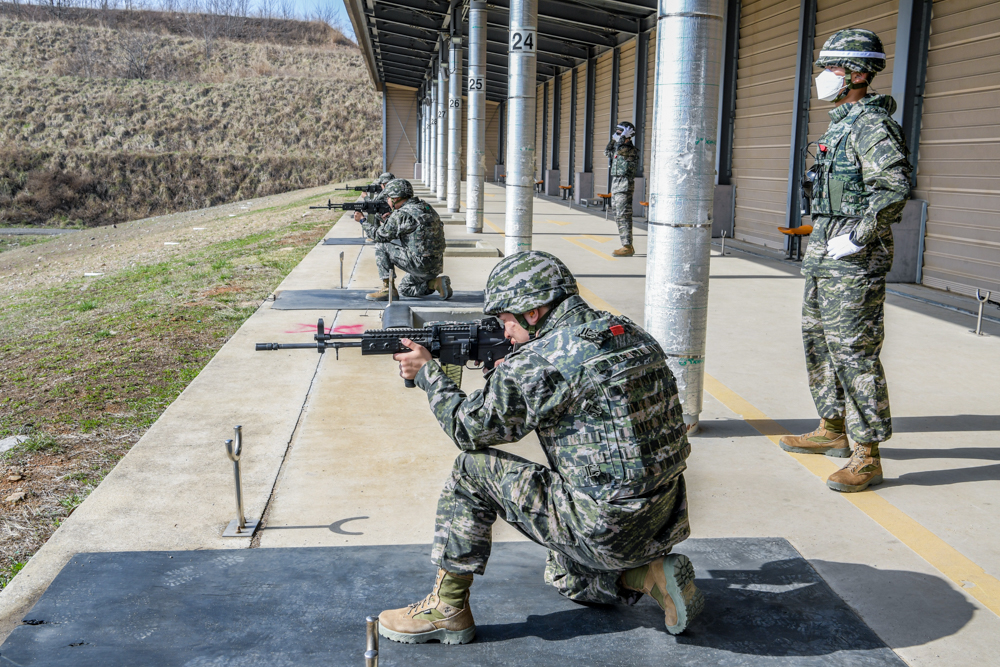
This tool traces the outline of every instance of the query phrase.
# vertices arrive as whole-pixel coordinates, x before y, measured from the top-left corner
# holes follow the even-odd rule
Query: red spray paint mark
[[[333,328],[325,327],[325,333],[356,334],[362,333],[366,326],[362,324],[354,324],[352,325],[343,325]],[[316,324],[298,323],[293,329],[284,331],[284,333],[291,334],[316,333]]]
[[[348,334],[359,334],[363,332],[365,325],[361,324],[355,324],[351,325],[342,325],[337,327],[333,329],[333,333]]]

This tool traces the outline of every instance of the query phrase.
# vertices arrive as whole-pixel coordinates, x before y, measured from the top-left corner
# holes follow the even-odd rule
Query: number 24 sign
[[[510,41],[509,52],[527,52],[534,53],[536,50],[536,31],[531,31],[521,30],[519,31],[514,31],[510,33]]]

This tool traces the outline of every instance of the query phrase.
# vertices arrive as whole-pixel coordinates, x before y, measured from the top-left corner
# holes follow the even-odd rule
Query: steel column
[[[791,228],[801,226],[801,204],[800,199],[801,181],[804,171],[804,149],[808,141],[808,121],[810,101],[812,93],[812,80],[817,0],[802,0],[799,24],[799,39],[796,66],[796,75],[793,102],[792,132],[791,130],[786,209],[786,225]],[[786,236],[786,245],[791,237]]]
[[[620,47],[614,47],[612,57],[612,80],[611,84],[610,125],[608,132],[608,138],[616,132],[619,123],[618,114],[618,107],[620,56]],[[608,158],[607,186],[606,193],[610,193],[612,180],[611,169],[613,158]]]
[[[437,145],[437,168],[436,181],[437,187],[436,192],[438,200],[447,201],[447,180],[448,148],[447,119],[448,97],[449,88],[447,54],[445,52],[444,42],[441,41],[440,58],[438,73],[438,82]]]
[[[717,152],[717,183],[723,185],[731,185],[732,171],[733,145],[735,126],[735,115],[739,45],[739,30],[741,10],[740,0],[726,0],[727,4],[726,12],[725,49],[721,79],[719,111],[719,132]]]
[[[485,169],[486,152],[485,147],[486,99],[485,81],[486,69],[486,35],[487,3],[480,0],[471,0],[469,14],[468,78],[468,137],[467,160],[467,206],[466,224],[468,233],[481,233],[483,229]]]
[[[462,126],[462,99],[464,78],[462,74],[462,38],[454,35],[450,41],[450,48],[448,122],[449,136],[447,206],[449,212],[458,212],[460,208],[461,180]]]
[[[899,105],[893,117],[902,128],[910,154],[909,158],[912,166],[911,185],[916,186],[919,140],[926,73],[932,6],[932,0],[900,0],[896,34],[897,36],[892,83],[892,95]]]
[[[583,173],[593,173],[593,143],[595,116],[596,59],[591,58],[586,61],[586,88],[584,97],[585,101],[585,112],[584,145]]]
[[[438,102],[439,92],[438,83],[435,79],[430,82],[431,96],[430,107],[429,150],[429,159],[428,186],[432,193],[436,193],[437,189],[437,171],[438,157],[437,153],[438,137]]]
[[[562,71],[553,78],[553,117],[551,144],[551,169],[562,169],[560,162],[560,149],[561,121]]]
[[[659,0],[655,78],[648,228],[648,251],[645,302],[645,328],[660,342],[678,382],[685,423],[695,428],[702,408],[709,277],[709,266],[714,183],[719,71],[722,49],[724,0]]]
[[[509,77],[507,109],[508,113],[507,126],[505,256],[530,250],[532,246],[532,224],[535,156],[537,37],[538,0],[511,0],[509,16],[508,73]]]
[[[649,33],[638,33],[636,40],[636,53],[633,104],[633,111],[635,130],[633,142],[638,151],[638,162],[636,176],[644,177],[644,155],[646,151],[644,144],[646,117],[646,106],[647,98],[646,94],[648,70],[648,49]]]
[[[568,176],[568,184],[573,187],[575,178],[576,158],[575,152],[577,125],[576,119],[577,111],[577,98],[578,90],[576,69],[572,69],[571,84],[570,118],[569,139],[569,163],[566,167],[569,169]]]
[[[547,81],[542,84],[543,94],[543,103],[541,149],[540,174],[538,174],[538,180],[543,180],[547,166],[549,131],[548,122],[549,96],[549,82]]]

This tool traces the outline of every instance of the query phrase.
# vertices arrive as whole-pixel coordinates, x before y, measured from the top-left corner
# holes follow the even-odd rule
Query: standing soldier
[[[802,326],[810,389],[822,422],[816,431],[800,436],[784,436],[779,443],[785,451],[851,458],[845,467],[829,476],[828,487],[843,492],[857,492],[883,481],[879,446],[892,435],[887,384],[879,358],[884,336],[885,277],[893,261],[893,241],[890,225],[899,221],[910,189],[910,172],[902,130],[890,117],[897,107],[891,96],[867,93],[870,82],[887,64],[882,44],[876,33],[858,28],[839,31],[827,40],[815,65],[824,69],[815,80],[819,99],[835,103],[828,131],[819,139],[811,201],[813,229],[801,270],[806,277]],[[855,444],[851,452],[847,435]]]
[[[370,301],[388,301],[391,290],[393,299],[403,296],[423,296],[438,290],[443,300],[452,297],[450,278],[442,274],[445,240],[443,224],[435,210],[427,203],[414,196],[412,186],[407,180],[397,179],[386,184],[383,193],[393,211],[384,222],[373,221],[374,216],[361,222],[366,236],[376,241],[376,261],[383,288],[365,296]],[[392,282],[392,266],[398,267],[407,274],[400,282],[398,293]]]
[[[612,183],[611,187],[612,201],[622,247],[611,254],[617,256],[630,256],[634,254],[632,226],[632,203],[634,192],[634,180],[637,169],[639,156],[638,151],[631,139],[635,132],[634,124],[626,121],[617,126],[617,130],[605,150],[605,155],[612,159],[611,168]]]
[[[439,499],[432,559],[439,569],[432,593],[419,603],[380,614],[380,634],[405,643],[467,643],[476,635],[468,594],[474,576],[483,574],[490,554],[492,526],[500,515],[523,535],[549,549],[544,580],[570,600],[598,603],[635,603],[644,593],[652,596],[663,610],[667,631],[680,634],[704,605],[689,559],[670,550],[690,534],[683,474],[690,451],[675,382],[659,344],[630,320],[591,309],[578,294],[576,279],[559,259],[540,250],[511,255],[499,262],[487,280],[485,313],[497,315],[517,348],[488,375],[485,389],[466,395],[422,346],[402,340],[412,351],[396,355],[401,375],[423,388],[440,426],[461,450]],[[535,430],[549,463],[546,467],[492,447],[521,440]]]

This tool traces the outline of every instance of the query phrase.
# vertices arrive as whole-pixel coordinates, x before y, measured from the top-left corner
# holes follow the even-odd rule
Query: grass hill
[[[282,20],[242,19],[208,34],[210,16],[157,12],[113,12],[67,8],[61,21],[41,8],[0,4],[0,189],[0,226],[94,226],[251,198],[375,174],[380,163],[381,115],[379,100],[369,85],[358,48],[326,24]]]

